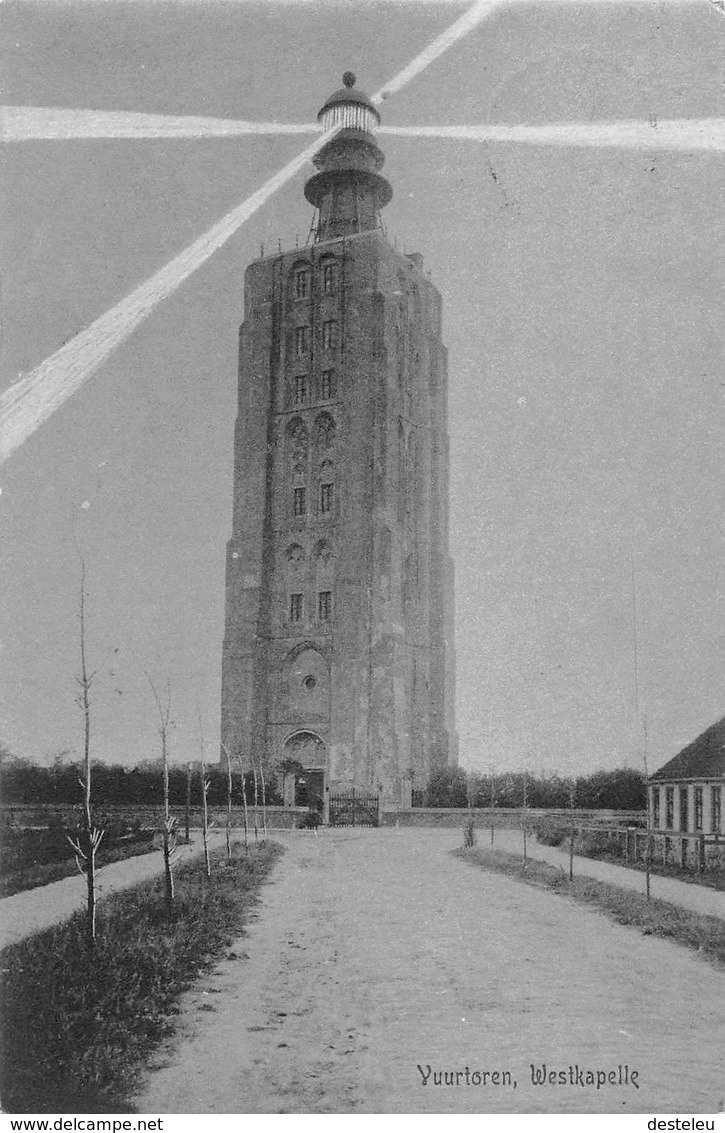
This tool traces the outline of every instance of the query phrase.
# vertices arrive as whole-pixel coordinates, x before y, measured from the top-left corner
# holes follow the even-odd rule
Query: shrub
[[[561,845],[570,833],[570,828],[564,824],[547,818],[535,820],[533,827],[535,833],[538,841],[545,845],[556,846]]]

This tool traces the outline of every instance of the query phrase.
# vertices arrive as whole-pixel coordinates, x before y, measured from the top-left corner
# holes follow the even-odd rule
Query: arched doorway
[[[285,773],[284,782],[284,796],[285,806],[306,806],[323,816],[325,806],[327,756],[326,747],[320,736],[308,730],[300,730],[287,739],[284,746],[284,756],[282,765]]]

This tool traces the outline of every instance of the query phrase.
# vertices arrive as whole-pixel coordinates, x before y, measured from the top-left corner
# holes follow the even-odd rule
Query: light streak
[[[138,326],[160,301],[168,297],[219,248],[282,186],[313,157],[321,142],[317,138],[272,177],[259,189],[157,272],[0,396],[0,461],[4,461],[58,408],[94,373],[102,363]],[[323,142],[337,133],[336,128],[322,135]]]
[[[400,90],[452,46],[468,34],[484,20],[503,4],[506,0],[478,0],[464,14],[444,31],[401,71],[372,97],[373,103],[378,104]]]
[[[7,106],[1,106],[0,111],[0,141],[17,142],[39,140],[131,139],[135,140],[159,138],[201,138],[238,137],[248,135],[264,136],[320,133],[320,127],[315,123],[305,124],[265,122],[185,116],[176,116],[117,111],[99,111],[83,109]]]
[[[378,132],[401,137],[500,142],[567,147],[609,148],[609,147],[663,150],[690,151],[695,150],[725,152],[725,118],[709,118],[703,119],[623,120],[561,123],[532,126],[520,125],[434,126],[380,127]]]
[[[166,265],[0,396],[0,462],[6,459],[99,368],[102,363],[136,328],[161,301],[170,295],[244,224],[272,195],[295,175],[342,127],[337,126],[320,135],[260,188]],[[408,64],[375,96],[378,101],[401,89],[450,47],[474,28],[499,5],[500,0],[479,0],[470,9]]]

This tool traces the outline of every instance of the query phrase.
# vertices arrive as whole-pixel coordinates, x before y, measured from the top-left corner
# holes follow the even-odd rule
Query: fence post
[[[378,827],[382,827],[384,823],[383,818],[383,796],[382,789],[379,787],[377,799],[377,823]],[[398,824],[399,826],[399,819]]]
[[[705,841],[704,834],[702,833],[698,836],[697,855],[697,870],[698,874],[702,874],[705,869]]]
[[[680,868],[685,869],[687,865],[687,838],[681,836],[680,841]]]

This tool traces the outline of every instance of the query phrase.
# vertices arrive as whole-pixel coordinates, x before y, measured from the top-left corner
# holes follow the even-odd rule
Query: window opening
[[[301,405],[305,403],[307,399],[308,390],[307,377],[306,375],[300,375],[295,378],[295,405]]]
[[[309,286],[309,272],[305,269],[299,269],[295,274],[295,295],[297,299],[302,299],[307,298]]]
[[[320,486],[320,513],[327,514],[331,513],[333,509],[334,487],[332,483],[322,483]]]
[[[329,399],[333,397],[335,393],[335,371],[331,369],[322,370],[321,377],[321,397],[324,399]]]
[[[323,349],[329,350],[335,348],[337,344],[337,323],[334,319],[323,322],[322,332],[323,330]]]
[[[318,597],[318,615],[320,621],[330,621],[332,614],[332,591],[320,591]]]

